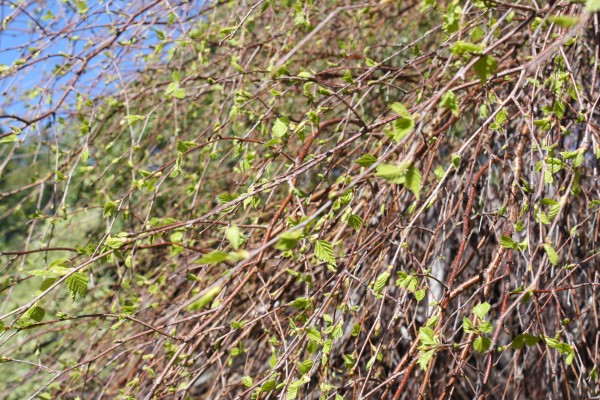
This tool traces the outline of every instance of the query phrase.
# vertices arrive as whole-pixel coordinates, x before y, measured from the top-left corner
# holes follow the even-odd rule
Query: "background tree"
[[[58,2],[2,1],[0,76],[4,97],[0,113],[0,294],[0,385],[7,398],[244,398],[357,398],[588,398],[599,395],[598,265],[600,121],[598,109],[599,11],[598,1],[390,1],[310,0],[93,2],[66,0]]]

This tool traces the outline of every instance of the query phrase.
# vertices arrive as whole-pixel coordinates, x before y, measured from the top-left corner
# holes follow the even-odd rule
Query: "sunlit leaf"
[[[336,266],[336,261],[335,259],[332,245],[328,241],[322,240],[318,240],[315,244],[315,248],[314,253],[316,257],[323,261]]]

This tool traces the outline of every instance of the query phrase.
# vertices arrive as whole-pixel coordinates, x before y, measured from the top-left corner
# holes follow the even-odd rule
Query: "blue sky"
[[[56,0],[40,1],[0,0],[0,19],[7,20],[6,29],[0,30],[0,69],[10,68],[21,60],[25,62],[17,73],[0,75],[0,93],[4,94],[0,105],[0,114],[15,114],[25,118],[40,114],[51,108],[62,95],[81,63],[73,56],[86,56],[96,49],[98,44],[115,34],[111,29],[115,23],[123,23],[129,16],[127,12],[142,6],[145,2],[103,1],[92,1]],[[109,84],[105,83],[105,77],[116,72],[116,64],[120,71],[131,71],[140,67],[142,61],[133,59],[132,54],[148,53],[150,47],[158,42],[156,35],[150,31],[151,26],[126,30],[119,38],[120,44],[112,45],[110,57],[102,52],[92,59],[76,84],[75,89],[95,97],[121,88],[118,79]],[[69,63],[75,65],[62,76],[55,74],[56,69]],[[135,29],[138,34],[135,49],[127,48],[126,42],[133,37]],[[71,93],[62,108],[72,107],[76,99],[76,93]],[[124,80],[133,79],[134,73],[123,73]],[[4,118],[0,124],[15,123]],[[19,9],[14,6],[19,1],[23,4]],[[83,5],[79,10],[76,4]],[[112,63],[111,56],[117,61]],[[69,30],[73,34],[65,34]]]
[[[4,30],[0,31],[0,64],[10,67],[20,60],[27,59],[30,55],[33,46],[44,47],[37,58],[62,52],[72,55],[77,48],[77,43],[70,43],[67,38],[58,39],[50,43],[44,43],[46,34],[39,26],[43,27],[46,32],[57,32],[63,29],[68,20],[59,18],[51,19],[51,15],[65,12],[64,6],[57,1],[47,1],[43,10],[39,4],[31,2],[23,7],[24,10],[18,10],[11,6],[10,2],[1,1],[0,13],[2,20],[10,18]],[[0,78],[0,90],[4,93],[16,95],[2,105],[2,113],[8,113],[27,114],[26,103],[18,98],[27,91],[42,86],[51,73],[52,68],[60,61],[59,56],[44,61],[35,63],[11,76]],[[34,17],[38,23],[33,22]]]

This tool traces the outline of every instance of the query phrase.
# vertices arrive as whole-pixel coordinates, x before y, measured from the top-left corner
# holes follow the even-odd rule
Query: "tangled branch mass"
[[[79,399],[588,399],[600,396],[599,284],[600,24],[599,1],[393,0],[111,1],[28,1],[0,1],[3,21],[0,36],[0,305],[0,390],[4,399]]]

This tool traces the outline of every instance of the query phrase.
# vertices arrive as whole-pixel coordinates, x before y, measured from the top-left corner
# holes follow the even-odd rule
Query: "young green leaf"
[[[461,55],[465,53],[477,53],[481,52],[484,48],[480,45],[463,41],[456,41],[450,48],[452,54],[457,55]]]
[[[400,117],[394,121],[392,125],[393,134],[392,137],[394,141],[398,142],[408,134],[413,129],[415,124],[414,119],[403,104],[397,102],[390,105],[390,108]]]
[[[11,143],[17,142],[18,140],[18,136],[15,134],[10,134],[2,138],[0,138],[0,144]]]
[[[545,337],[544,339],[546,343],[549,347],[554,348],[562,354],[567,356],[565,360],[566,364],[570,365],[574,359],[575,351],[569,344],[561,342],[558,340],[553,338]]]
[[[211,288],[210,288],[197,300],[187,307],[187,310],[192,311],[198,311],[204,308],[209,305],[213,300],[221,291],[221,286],[216,286]]]
[[[273,136],[279,138],[284,137],[288,130],[288,126],[282,119],[278,118],[277,118],[273,126],[272,131]]]
[[[462,14],[462,8],[460,5],[458,0],[454,0],[449,2],[446,8],[446,12],[443,17],[444,21],[442,28],[446,33],[450,34],[455,32],[459,30],[459,25]]]
[[[322,337],[320,331],[314,328],[310,328],[305,332],[307,332],[307,336],[310,340],[315,342],[320,343],[322,342]]]
[[[496,72],[498,67],[498,63],[497,59],[492,56],[488,55],[484,55],[475,63],[473,67],[482,84],[485,84],[492,75]]]
[[[141,121],[146,119],[146,116],[142,115],[126,115],[121,122],[122,125],[129,126],[133,125],[136,122]]]
[[[127,239],[122,237],[113,237],[109,236],[106,241],[106,246],[111,249],[115,249],[115,250],[120,248],[127,243]]]
[[[420,193],[422,186],[422,176],[418,169],[411,165],[406,172],[405,177],[405,185],[415,196],[418,200],[420,197]]]
[[[350,354],[344,354],[343,357],[344,365],[347,370],[352,369],[356,363],[356,358],[354,355]]]
[[[510,249],[518,249],[518,243],[514,241],[511,237],[506,235],[502,235],[500,241],[500,245],[501,243],[502,247]]]
[[[586,7],[587,11],[591,13],[595,12],[600,11],[600,0],[587,0],[586,3]]]
[[[566,28],[570,28],[574,26],[576,26],[579,21],[578,17],[567,16],[561,15],[553,15],[548,17],[549,21],[561,27]]]
[[[354,83],[354,81],[351,74],[350,70],[346,70],[342,78],[343,81],[350,84]]]
[[[190,149],[198,146],[199,145],[195,142],[191,141],[177,141],[176,148],[178,152],[182,154],[187,152]]]
[[[435,353],[435,349],[432,349],[424,352],[420,351],[418,358],[418,364],[421,370],[425,371],[426,370],[429,363]]]
[[[315,248],[314,253],[317,258],[334,266],[337,266],[334,256],[333,248],[331,244],[327,241],[322,240],[318,240],[315,244]]]
[[[45,291],[49,288],[55,283],[58,278],[56,277],[50,277],[43,280],[40,286],[40,291]]]
[[[377,158],[369,154],[364,154],[354,161],[356,163],[363,167],[367,168],[374,164],[377,160]]]
[[[379,275],[376,280],[374,284],[373,289],[376,294],[381,294],[383,290],[387,284],[390,277],[390,274],[386,271],[385,271]]]
[[[298,229],[290,232],[286,232],[282,233],[278,242],[274,247],[279,250],[286,251],[296,248],[298,241],[302,235],[302,229]]]
[[[343,326],[344,322],[343,320],[339,320],[337,324],[333,326],[330,333],[331,333],[331,338],[334,339],[340,339],[343,335]]]
[[[552,265],[556,266],[558,263],[558,255],[555,250],[550,243],[544,243],[543,246],[546,253],[549,261]]]
[[[396,285],[399,287],[403,287],[407,288],[408,291],[413,292],[415,291],[418,284],[418,278],[414,275],[410,274],[410,275],[404,272],[400,271],[401,272],[398,272],[399,277],[396,281]]]
[[[206,254],[195,262],[197,264],[216,264],[226,260],[229,254],[220,250],[215,250],[211,252],[207,254]]]
[[[425,297],[426,294],[426,290],[424,289],[418,289],[413,293],[417,301],[422,301]]]
[[[277,385],[277,383],[276,379],[273,378],[268,380],[261,385],[260,392],[270,392],[276,389]]]
[[[432,328],[425,326],[419,329],[418,337],[421,344],[421,345],[426,346],[434,346],[438,344],[438,340]]]
[[[411,163],[405,161],[398,166],[391,164],[381,164],[377,167],[376,176],[382,178],[391,183],[401,184],[405,183],[406,179],[405,172],[409,168]]]
[[[477,328],[481,333],[491,333],[493,330],[493,326],[491,322],[487,321],[483,321],[478,323]]]
[[[362,218],[357,215],[353,214],[350,214],[348,218],[348,225],[350,225],[355,231],[359,231],[363,224],[363,222]]]
[[[444,93],[440,101],[440,106],[443,108],[451,110],[452,114],[456,116],[460,115],[459,114],[458,101],[457,103],[456,97],[452,91],[447,91],[449,92]]]
[[[243,240],[243,235],[240,230],[238,226],[234,224],[232,224],[227,228],[226,233],[226,237],[229,242],[234,249],[237,250]]]
[[[81,272],[75,272],[68,276],[66,280],[67,287],[68,287],[71,293],[73,301],[77,295],[84,298],[87,293],[88,289],[88,274]]]
[[[307,373],[311,370],[313,363],[311,359],[308,359],[298,363],[298,372],[302,375],[306,374]]]
[[[459,165],[460,165],[461,157],[459,154],[453,154],[451,157],[451,162],[455,169],[458,169]]]
[[[253,381],[252,377],[248,376],[244,376],[243,378],[242,376],[242,384],[247,387],[252,387],[253,383]]]
[[[312,305],[312,301],[310,298],[302,297],[301,298],[297,298],[290,303],[290,305],[298,310],[304,310],[309,309]]]
[[[41,322],[44,317],[46,312],[45,309],[36,305],[36,306],[31,307],[24,316],[31,319],[32,320],[37,322]]]
[[[103,212],[103,218],[109,217],[113,215],[116,211],[120,200],[116,200],[114,201],[109,201],[105,204]]]
[[[367,371],[370,371],[373,365],[376,360],[376,356],[372,356],[367,363],[366,368]]]
[[[243,73],[245,72],[243,68],[237,63],[233,61],[231,61],[231,64],[233,68],[237,71],[241,73]]]
[[[485,303],[478,304],[477,306],[473,307],[473,313],[482,320],[483,320],[489,311],[491,307],[488,302],[483,302]]]
[[[536,336],[526,333],[522,334],[520,334],[516,336],[515,337],[512,342],[511,341],[510,347],[514,349],[522,349],[525,345],[529,346],[533,346],[537,344],[539,342],[540,338]]]
[[[489,349],[491,344],[491,340],[490,339],[486,337],[480,336],[473,342],[473,346],[476,351],[480,353],[483,353]]]
[[[184,89],[180,87],[178,82],[171,82],[167,87],[165,91],[165,96],[167,99],[171,99],[173,97],[180,99],[186,98],[185,97],[185,91]]]
[[[463,322],[462,326],[464,331],[467,333],[475,333],[475,327],[473,323],[470,318],[469,318],[465,316],[463,318]]]
[[[435,314],[428,318],[428,319],[426,322],[425,326],[433,329],[436,325],[439,319],[439,314]]]

